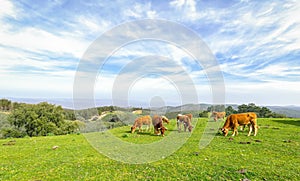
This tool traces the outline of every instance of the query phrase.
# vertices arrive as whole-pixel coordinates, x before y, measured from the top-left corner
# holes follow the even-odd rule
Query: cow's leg
[[[232,136],[235,136],[235,131],[236,133],[235,129],[233,129],[233,133]]]
[[[233,133],[232,137],[233,136],[237,136],[238,134],[237,128],[234,128]]]
[[[256,125],[252,126],[254,127],[254,136],[256,136],[258,130],[258,126]]]
[[[253,128],[253,124],[251,124],[249,128],[249,131],[247,136],[250,136]]]
[[[237,129],[238,125],[234,125],[233,132],[232,136],[234,136],[238,134]]]
[[[223,136],[227,136],[229,132],[229,131],[225,129],[225,135]]]
[[[244,131],[245,127],[245,125],[241,125],[243,126],[240,126],[240,131]]]
[[[182,131],[181,130],[181,125],[179,119],[177,122],[178,132]]]

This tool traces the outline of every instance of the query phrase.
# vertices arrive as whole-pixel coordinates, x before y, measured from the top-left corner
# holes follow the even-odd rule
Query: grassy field
[[[153,163],[143,164],[128,164],[112,160],[96,151],[87,141],[83,135],[77,135],[55,136],[0,140],[0,180],[241,180],[246,178],[252,180],[300,180],[300,119],[259,119],[258,121],[260,128],[256,137],[247,137],[247,131],[241,132],[234,139],[217,134],[209,146],[203,149],[199,150],[199,140],[207,123],[206,119],[199,119],[197,125],[188,141],[178,151],[166,158]],[[122,140],[140,144],[159,141],[163,137],[155,136],[152,133],[130,134],[128,126],[111,130],[112,133]],[[166,136],[175,130],[175,120],[172,120],[171,125],[168,125],[168,129]],[[58,145],[57,149],[53,150],[52,147]]]

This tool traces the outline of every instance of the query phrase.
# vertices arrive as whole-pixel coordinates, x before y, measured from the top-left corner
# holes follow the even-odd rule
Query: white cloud
[[[12,2],[13,1],[5,0],[1,0],[0,13],[0,19],[6,16],[8,16],[12,17],[16,19],[17,17],[17,11]]]
[[[170,4],[170,5],[175,7],[178,8],[182,8],[185,3],[185,0],[173,0],[175,1],[171,1]]]
[[[182,19],[189,21],[193,21],[197,20],[201,17],[203,16],[202,13],[197,11],[197,4],[195,0],[174,0],[169,3],[171,7],[175,7],[175,8],[180,14],[180,18],[184,18]]]
[[[91,43],[93,42],[90,42],[94,40],[97,38],[107,31],[109,31],[112,27],[113,29],[113,24],[111,20],[106,19],[97,17],[96,16],[79,14],[79,15],[74,17],[74,21],[72,23],[66,22],[70,28],[71,26],[72,31],[59,32],[60,36],[72,37],[82,41],[87,41]],[[90,41],[87,40],[92,40]]]
[[[123,15],[126,17],[138,19],[143,18],[148,18],[153,19],[158,17],[157,13],[156,11],[152,9],[152,6],[150,2],[148,2],[144,4],[140,3],[136,3],[132,6],[128,7],[123,11]]]
[[[147,17],[151,19],[158,18],[157,12],[152,10],[148,10],[146,13]]]
[[[28,51],[39,52],[41,53],[45,51],[54,53],[62,55],[65,54],[70,54],[75,57],[80,58],[85,50],[89,46],[89,42],[79,39],[75,39],[71,37],[62,37],[40,29],[34,28],[22,28],[24,29],[14,32],[10,32],[12,31],[2,29],[0,33],[1,44],[6,45],[4,46],[14,47]]]

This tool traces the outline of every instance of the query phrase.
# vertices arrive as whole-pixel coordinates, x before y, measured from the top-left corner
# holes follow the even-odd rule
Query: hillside
[[[239,135],[233,138],[229,137],[225,137],[217,133],[211,143],[203,149],[199,149],[199,141],[207,123],[207,119],[192,120],[196,126],[193,132],[184,145],[169,156],[163,157],[157,161],[144,164],[130,164],[113,160],[97,151],[97,145],[91,146],[86,139],[85,134],[78,135],[74,134],[62,136],[51,136],[0,140],[0,176],[1,180],[300,180],[300,159],[300,136],[299,132],[300,120],[294,119],[258,119],[260,128],[257,137],[247,137],[245,132],[240,131]],[[163,139],[170,138],[170,135],[176,133],[175,120],[171,120],[165,138],[158,136],[154,136],[152,132],[135,133],[133,134],[129,133],[130,127],[126,126],[110,130],[110,132],[118,139],[128,143],[135,143],[136,146],[148,143],[160,143],[162,151],[160,155],[164,155],[169,147],[164,147]],[[153,157],[151,150],[146,156],[150,158]],[[118,151],[130,152],[130,149]],[[191,133],[181,133],[189,135]]]
[[[45,99],[39,98],[41,99],[35,98],[8,98],[11,100],[16,102],[33,103],[35,104],[40,102],[44,102],[46,101],[53,104],[60,105],[65,108],[70,109],[74,108],[73,107],[73,99]],[[199,111],[206,110],[212,104],[201,103],[199,104],[188,104],[180,106],[169,106],[158,108],[167,112],[177,112],[184,111],[182,112],[189,111]],[[300,118],[300,107],[298,106],[270,106],[264,105],[268,108],[277,113],[284,114],[288,116],[286,117],[293,117]],[[111,105],[111,100],[101,99],[102,100],[97,99],[96,98],[95,103],[98,107],[107,106]],[[237,109],[238,105],[239,104],[226,104],[226,106],[231,106],[235,109]]]
[[[268,106],[268,108],[277,113],[288,115],[286,116],[289,117],[300,118],[300,107],[294,106]]]

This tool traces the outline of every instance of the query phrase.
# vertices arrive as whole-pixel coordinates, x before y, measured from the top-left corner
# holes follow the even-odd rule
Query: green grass
[[[253,180],[300,180],[300,119],[259,119],[258,121],[260,128],[256,137],[247,137],[247,131],[243,132],[239,131],[239,135],[230,140],[230,136],[227,137],[217,134],[211,143],[206,148],[199,150],[199,141],[203,132],[206,123],[206,119],[199,119],[197,125],[192,135],[184,145],[172,155],[166,158],[153,163],[143,164],[128,164],[112,160],[99,153],[88,143],[83,135],[74,135],[8,139],[0,140],[0,180],[238,180],[246,178]],[[125,141],[141,144],[159,141],[162,137],[153,135],[153,127],[151,133],[129,133],[130,126],[113,129],[111,132],[119,138]],[[166,132],[166,136],[176,129],[174,119],[171,124],[166,126],[170,129]],[[51,150],[54,145],[60,146],[55,150]],[[240,142],[252,142],[249,144],[240,144]],[[261,142],[254,141],[259,139]],[[238,173],[242,171],[246,173]]]

